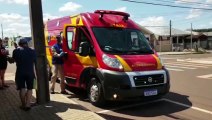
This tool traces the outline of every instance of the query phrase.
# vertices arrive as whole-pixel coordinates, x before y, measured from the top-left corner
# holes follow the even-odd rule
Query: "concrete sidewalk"
[[[43,105],[39,105],[33,106],[31,110],[26,112],[26,111],[21,110],[19,107],[21,103],[16,88],[14,81],[14,75],[10,74],[6,74],[6,83],[10,85],[10,87],[3,90],[0,90],[0,120],[103,120],[105,119],[96,114],[86,109],[75,102],[60,94],[55,94],[51,95],[51,101],[47,104]],[[33,101],[35,102],[35,97]]]

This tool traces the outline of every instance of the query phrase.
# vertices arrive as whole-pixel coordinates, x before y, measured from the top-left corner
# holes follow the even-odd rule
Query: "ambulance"
[[[47,21],[45,25],[45,37],[46,51],[49,69],[50,69],[52,65],[51,61],[52,57],[51,47],[56,43],[56,36],[61,36],[63,51],[67,53],[64,59],[64,67],[65,81],[68,86],[83,89],[87,91],[88,97],[91,103],[95,105],[102,105],[109,100],[131,100],[139,98],[162,96],[169,92],[170,86],[170,79],[169,74],[158,54],[152,49],[148,41],[142,32],[141,28],[133,21],[129,18],[130,16],[128,13],[115,11],[103,10],[97,10],[92,13],[89,12],[80,14],[75,16],[69,16]]]

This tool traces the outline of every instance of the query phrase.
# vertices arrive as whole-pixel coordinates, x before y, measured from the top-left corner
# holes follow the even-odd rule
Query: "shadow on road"
[[[191,100],[190,102],[189,100],[189,96],[184,95],[172,92],[171,92],[167,94],[167,95],[155,102],[150,102],[154,100],[150,99],[145,99],[133,101],[118,101],[112,102],[114,101],[107,102],[107,104],[103,107],[102,107],[99,109],[105,110],[109,110],[113,112],[122,114],[127,115],[138,117],[154,117],[161,116],[163,115],[171,118],[178,119],[176,116],[170,115],[190,108],[182,106],[166,101],[169,100],[171,100],[185,104],[188,106],[192,106]],[[71,96],[69,96],[70,99],[75,98],[76,98],[84,102],[89,102],[86,95],[86,93],[87,92],[76,89],[71,88],[70,90],[75,94]],[[106,113],[101,113],[98,115],[100,115],[105,118],[112,119],[113,117],[113,120],[115,116],[111,116]]]
[[[171,114],[186,110],[188,107],[181,106],[170,102],[166,101],[166,97],[165,95],[165,100],[162,99],[159,101],[141,105],[137,105],[135,106],[129,107],[122,109],[119,110],[119,109],[112,111],[114,112],[128,115],[132,116],[143,117],[153,117],[165,115],[165,116],[177,119],[179,118],[177,118],[171,115]],[[181,101],[180,102],[181,103],[185,104],[189,106],[192,106],[192,103],[189,101],[188,96],[179,94],[177,93],[170,92],[167,96],[169,96],[169,98],[167,99],[170,100],[172,99],[171,95],[172,96],[176,99],[175,100],[173,101],[179,102],[180,101],[177,101],[176,100],[177,99]],[[125,104],[129,105],[130,103],[126,102],[127,103],[122,103],[123,106]],[[141,101],[141,103],[144,102],[149,101],[147,100],[143,100],[145,101]],[[132,104],[137,104],[138,102],[134,103],[131,103]]]

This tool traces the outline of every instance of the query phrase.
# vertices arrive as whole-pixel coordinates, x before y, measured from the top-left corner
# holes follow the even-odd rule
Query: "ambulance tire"
[[[98,79],[94,77],[92,79],[91,77],[90,83],[88,85],[88,96],[89,100],[93,105],[98,106],[102,106],[106,103],[105,102],[103,91],[102,86]]]

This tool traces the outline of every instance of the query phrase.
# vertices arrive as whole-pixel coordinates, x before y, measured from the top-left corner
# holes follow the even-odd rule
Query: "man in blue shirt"
[[[33,82],[35,78],[34,66],[36,62],[36,55],[34,50],[28,47],[28,44],[26,40],[24,39],[20,39],[18,45],[19,43],[19,47],[14,50],[13,53],[13,58],[16,63],[16,67],[17,66],[15,78],[17,89],[17,90],[21,91],[19,93],[22,104],[21,109],[26,110],[30,110],[30,105],[32,96]]]
[[[67,94],[67,92],[65,90],[64,74],[63,63],[64,63],[63,61],[63,57],[65,53],[62,50],[62,41],[60,36],[55,37],[57,38],[57,42],[54,46],[53,44],[52,51],[53,55],[52,62],[52,73],[51,82],[52,84],[50,89],[50,93],[53,94],[55,93],[54,88],[55,90],[55,85],[57,78],[58,72],[59,74],[60,80],[61,94]]]

